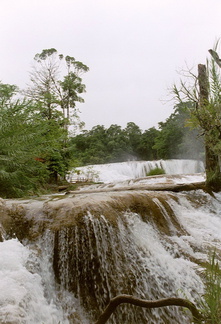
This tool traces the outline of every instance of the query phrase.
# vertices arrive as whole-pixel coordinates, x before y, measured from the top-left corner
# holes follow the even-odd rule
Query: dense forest
[[[128,122],[126,128],[122,129],[119,125],[111,125],[108,129],[101,125],[97,125],[88,131],[86,129],[74,137],[69,138],[70,143],[73,148],[72,156],[78,165],[97,164],[115,162],[120,162],[130,160],[148,160],[181,158],[186,159],[203,159],[204,151],[203,140],[198,131],[187,126],[187,122],[190,117],[190,110],[180,104],[174,108],[174,112],[165,122],[159,122],[158,129],[154,127],[143,131],[134,122]]]
[[[80,94],[85,93],[85,86],[82,82],[82,74],[90,70],[87,66],[71,57],[58,54],[57,50],[52,48],[35,55],[34,60],[35,64],[30,73],[30,83],[26,89],[21,91],[17,86],[0,82],[0,197],[18,197],[35,194],[50,185],[64,181],[66,173],[72,168],[83,165],[125,161],[130,160],[147,160],[181,158],[202,159],[204,152],[202,138],[196,129],[191,129],[187,125],[191,110],[191,104],[178,103],[175,107],[172,115],[165,121],[160,121],[158,129],[153,127],[143,131],[134,122],[129,122],[124,129],[117,125],[112,125],[108,128],[98,125],[89,130],[82,130],[76,135],[70,135],[69,128],[80,124],[76,104],[84,101]],[[147,115],[142,118],[149,118]]]

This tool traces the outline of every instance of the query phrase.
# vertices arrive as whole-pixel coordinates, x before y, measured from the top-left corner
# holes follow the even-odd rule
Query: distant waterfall
[[[74,181],[84,179],[103,182],[105,183],[122,181],[132,179],[146,177],[147,173],[151,170],[156,168],[160,168],[164,170],[166,174],[190,174],[195,173],[204,172],[204,166],[202,161],[190,160],[160,160],[156,161],[132,161],[117,163],[94,165],[76,168],[77,172],[74,171],[69,174],[68,181]]]

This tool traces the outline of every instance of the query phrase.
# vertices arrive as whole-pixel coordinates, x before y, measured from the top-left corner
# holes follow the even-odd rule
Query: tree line
[[[205,160],[207,185],[212,191],[219,191],[221,187],[220,156],[221,150],[221,84],[219,60],[218,54],[213,50],[209,51],[212,56],[207,65],[198,64],[198,75],[194,75],[190,70],[186,81],[184,76],[179,86],[174,84],[173,91],[175,102],[174,112],[164,121],[159,123],[157,128],[153,127],[143,131],[134,122],[129,122],[125,128],[115,124],[106,129],[103,125],[98,125],[89,130],[84,130],[76,136],[70,135],[69,130],[70,126],[81,125],[76,104],[84,101],[82,94],[87,90],[81,78],[89,69],[85,64],[68,55],[59,54],[56,49],[50,48],[35,55],[34,64],[30,73],[30,82],[26,89],[21,90],[15,85],[0,83],[0,197],[16,197],[33,194],[48,184],[55,184],[62,180],[71,168],[82,165],[115,162],[120,162],[128,160],[149,160],[183,158]]]
[[[203,140],[198,129],[190,129],[186,124],[190,116],[189,110],[183,104],[178,104],[174,109],[174,111],[165,122],[159,122],[159,129],[153,127],[143,131],[135,123],[131,122],[127,123],[125,129],[118,125],[114,124],[107,128],[102,125],[95,126],[90,130],[85,130],[70,139],[70,141],[73,146],[73,156],[80,165],[95,164],[117,162],[121,162],[129,160],[143,160],[172,159],[180,158],[189,159],[203,159]]]

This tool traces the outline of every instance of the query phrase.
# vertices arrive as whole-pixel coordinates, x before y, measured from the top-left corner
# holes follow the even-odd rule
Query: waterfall
[[[146,177],[147,173],[156,168],[160,168],[164,170],[166,174],[190,174],[195,173],[204,172],[204,166],[201,161],[191,160],[161,160],[157,161],[130,161],[126,162],[105,164],[95,165],[91,166],[79,167],[69,173],[68,180],[72,182],[77,181],[83,179],[104,182],[104,183],[124,181],[125,180]]]
[[[220,211],[220,202],[210,200],[208,196],[202,193],[194,196],[180,194],[165,196],[155,194],[151,197],[138,193],[130,197],[133,201],[128,210],[121,213],[120,201],[115,207],[119,210],[117,220],[113,216],[111,212],[99,217],[89,212],[80,219],[78,226],[69,226],[55,232],[55,249],[54,268],[61,286],[70,291],[79,299],[82,306],[86,309],[93,320],[105,308],[110,298],[122,293],[129,294],[146,299],[155,299],[169,297],[178,297],[187,298],[196,302],[199,295],[203,293],[203,285],[198,264],[207,259],[207,254],[212,246],[219,248],[221,237],[220,230],[221,220],[219,215]],[[172,323],[191,323],[191,319],[178,308],[152,310],[151,312],[124,304],[117,310],[108,323],[112,324],[123,323]],[[203,198],[210,207],[206,210],[204,205],[196,209],[195,202]],[[68,252],[64,253],[68,248]]]
[[[10,239],[0,243],[0,323],[5,324],[63,324],[74,323],[78,324],[82,323],[89,324],[86,319],[77,300],[71,293],[64,291],[60,291],[56,284],[54,278],[51,259],[53,255],[51,249],[53,249],[52,241],[52,237],[48,232],[45,237],[41,238],[37,244],[22,245],[17,239]],[[73,323],[68,319],[70,310],[76,317]]]
[[[46,299],[43,280],[45,280],[44,273],[38,270],[36,265],[40,266],[36,260],[37,257],[35,253],[31,253],[28,247],[26,247],[20,243],[17,239],[11,239],[0,243],[0,314],[0,323],[20,323],[25,324],[32,323],[41,324],[43,323],[47,324],[62,323],[69,323],[62,317],[62,309],[57,306],[53,301],[53,297],[51,294]]]
[[[185,176],[170,176],[151,179],[128,180],[119,184],[104,185],[105,190],[101,191],[101,185],[97,185],[97,191],[93,190],[78,191],[67,194],[57,194],[29,200],[12,200],[0,201],[0,219],[4,228],[0,245],[0,323],[9,324],[91,324],[96,320],[111,298],[119,294],[128,294],[141,298],[150,300],[171,297],[187,298],[198,305],[199,296],[203,294],[204,287],[201,264],[208,261],[208,253],[215,248],[220,254],[221,232],[221,194],[217,194],[213,197],[201,190],[194,190],[190,192],[152,191],[144,187],[150,182],[153,186],[155,181],[163,186],[167,182],[173,183],[189,181],[194,178],[201,179],[203,175]],[[167,307],[149,310],[127,304],[119,306],[107,324],[125,323],[124,324],[142,323],[161,324],[192,324],[191,314],[178,307]],[[19,239],[7,237],[8,232],[15,234]]]

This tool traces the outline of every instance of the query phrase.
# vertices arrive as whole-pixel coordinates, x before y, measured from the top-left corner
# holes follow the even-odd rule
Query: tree
[[[204,131],[205,145],[205,159],[207,179],[206,182],[208,187],[215,191],[219,191],[221,188],[221,176],[219,158],[219,148],[216,153],[217,146],[221,138],[220,112],[221,112],[219,105],[220,98],[220,94],[217,95],[218,89],[215,84],[214,90],[215,97],[211,95],[209,101],[209,86],[206,66],[199,63],[198,68],[199,95],[199,107],[197,107],[196,115],[200,124]],[[217,82],[217,74],[215,70],[211,72],[214,73],[212,78],[211,83]],[[218,112],[217,109],[217,103],[218,105]]]
[[[120,126],[113,124],[107,130],[103,125],[99,125],[95,126],[89,131],[82,131],[82,133],[76,136],[71,138],[71,143],[75,145],[76,151],[73,155],[83,164],[90,164],[118,162],[126,161],[139,155],[137,155],[139,143],[141,136],[141,131],[138,126],[133,123],[128,123],[126,128],[122,130]]]
[[[43,50],[40,54],[36,54],[34,58],[36,64],[30,74],[31,85],[24,92],[34,103],[36,110],[36,117],[42,120],[46,145],[42,151],[41,156],[46,162],[50,174],[51,182],[57,182],[59,175],[63,177],[68,168],[69,155],[68,124],[77,124],[79,121],[78,116],[78,112],[76,108],[76,102],[84,102],[83,98],[79,95],[85,92],[85,85],[82,83],[81,74],[88,71],[88,67],[81,62],[76,61],[74,57],[58,54],[56,49],[52,48]],[[59,77],[63,75],[61,79]]]
[[[52,120],[39,120],[36,115],[35,118],[34,123],[41,129],[40,134],[39,150],[38,157],[43,160],[46,167],[49,173],[49,183],[57,183],[60,178],[64,178],[69,168],[69,164],[70,148],[69,143],[67,140],[67,131],[59,124],[58,120],[50,119]]]
[[[0,147],[0,195],[3,197],[17,197],[29,193],[36,192],[39,187],[44,185],[49,182],[56,183],[59,178],[64,178],[69,166],[70,156],[70,147],[67,138],[67,131],[63,126],[63,118],[62,113],[57,112],[56,117],[49,119],[42,118],[42,114],[39,110],[39,102],[34,102],[26,98],[22,99],[16,86],[0,83],[0,134],[1,138]]]
[[[130,155],[135,158],[139,158],[138,152],[138,148],[142,132],[140,128],[133,122],[128,122],[126,127],[124,130],[126,136],[130,145]]]
[[[18,197],[23,195],[26,193],[30,193],[37,189],[38,184],[43,183],[48,175],[46,168],[46,166],[35,159],[39,152],[39,146],[41,134],[41,128],[32,122],[33,116],[33,108],[27,100],[16,99],[18,88],[13,85],[4,84],[0,83],[0,135],[1,139],[0,144],[0,195],[3,197]]]
[[[12,97],[17,94],[19,90],[17,86],[16,85],[4,84],[1,81],[0,83],[0,103],[1,107],[5,106],[10,105]]]
[[[176,158],[179,153],[178,154],[180,144],[182,143],[182,130],[177,124],[177,122],[174,114],[169,117],[165,122],[161,122],[158,124],[160,129],[160,131],[155,139],[155,143],[153,147],[157,152],[157,154],[158,158],[167,159]]]
[[[142,160],[147,160],[152,161],[150,160],[155,160],[158,158],[157,153],[157,149],[154,147],[156,139],[161,131],[158,130],[154,127],[153,127],[149,129],[144,131],[141,135],[140,141],[138,146],[137,149],[138,153]]]
[[[192,107],[190,110],[191,117],[189,123],[194,127],[198,128],[204,138],[205,147],[206,181],[208,188],[214,191],[219,191],[221,188],[221,177],[219,157],[221,152],[221,147],[220,143],[221,135],[221,87],[220,70],[213,57],[210,61],[208,61],[207,66],[203,64],[198,64],[198,76],[194,75],[190,70],[187,76],[192,78],[192,82],[190,85],[186,80],[182,80],[179,88],[175,85],[173,89],[176,98],[180,103],[185,104],[185,101],[192,101]]]
[[[103,125],[98,125],[93,127],[90,131],[83,131],[75,137],[70,138],[71,145],[74,145],[75,149],[72,157],[77,160],[78,160],[80,165],[96,164],[103,163],[107,162],[108,156],[107,138],[106,134],[106,130]]]
[[[190,111],[192,106],[192,102],[178,103],[174,108],[174,112],[167,118],[165,122],[158,123],[159,127],[159,131],[155,139],[155,144],[154,142],[153,148],[157,153],[157,158],[163,159],[184,158],[197,159],[202,158],[202,144],[199,138],[199,132],[195,129],[191,129],[188,125],[188,120],[190,117]]]
[[[79,161],[79,165],[119,162],[127,161],[135,158],[141,160],[146,160],[180,158],[194,158],[198,159],[202,154],[202,144],[199,138],[197,130],[185,127],[189,114],[188,110],[182,105],[177,105],[173,114],[164,122],[159,122],[159,131],[153,127],[143,132],[140,129],[137,125],[131,122],[123,129],[119,126],[115,124],[106,129],[103,125],[94,126],[90,131],[85,130],[76,136],[70,139],[71,144],[74,148],[72,158]]]
[[[115,124],[113,124],[106,130],[107,138],[107,145],[109,156],[109,162],[120,162],[128,160],[129,157],[130,159],[130,152],[129,154],[130,148],[130,144],[129,140],[125,134],[125,131],[119,126]]]
[[[30,74],[31,85],[29,87],[24,93],[39,104],[39,108],[42,113],[42,117],[49,119],[55,118],[57,111],[61,110],[63,114],[65,128],[71,120],[71,111],[72,109],[72,114],[76,119],[78,116],[76,106],[76,102],[84,102],[84,99],[79,95],[86,91],[85,85],[82,82],[81,75],[89,70],[87,66],[81,62],[75,60],[75,58],[70,56],[65,56],[62,54],[58,54],[57,50],[53,48],[49,49],[44,49],[40,54],[36,54],[34,58],[36,64],[33,68]],[[63,74],[63,79],[59,79],[61,74]],[[68,73],[64,76],[64,70]]]

